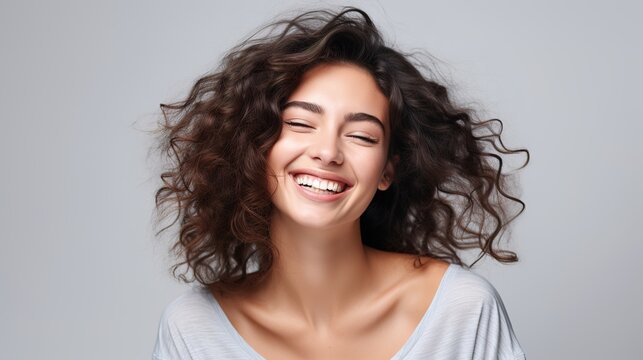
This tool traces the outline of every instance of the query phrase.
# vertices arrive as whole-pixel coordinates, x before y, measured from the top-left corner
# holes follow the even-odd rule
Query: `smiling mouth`
[[[351,187],[342,182],[327,180],[322,178],[318,178],[307,174],[294,174],[293,177],[294,182],[299,186],[306,189],[308,191],[317,193],[322,194],[339,194],[344,192]]]

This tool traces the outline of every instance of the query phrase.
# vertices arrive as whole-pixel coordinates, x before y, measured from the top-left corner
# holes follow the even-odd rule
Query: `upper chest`
[[[406,344],[430,306],[448,263],[437,262],[428,267],[422,268],[401,282],[381,299],[364,305],[344,317],[343,321],[335,328],[322,331],[307,329],[293,319],[281,314],[262,311],[238,298],[215,296],[226,316],[236,332],[251,349],[266,359],[354,359],[358,358],[379,359],[390,359]]]

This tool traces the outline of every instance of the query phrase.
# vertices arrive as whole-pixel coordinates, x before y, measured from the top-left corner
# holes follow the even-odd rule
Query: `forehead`
[[[382,92],[370,72],[356,65],[343,64],[321,64],[306,72],[303,76],[300,83],[290,96],[288,101],[303,101],[315,103],[332,113],[351,113],[361,112],[368,113],[388,123],[388,100]]]

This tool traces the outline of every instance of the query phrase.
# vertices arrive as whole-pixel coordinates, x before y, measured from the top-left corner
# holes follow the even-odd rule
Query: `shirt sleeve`
[[[185,357],[190,354],[184,342],[180,340],[182,339],[181,329],[174,320],[176,313],[174,310],[174,306],[170,305],[164,311],[159,322],[157,336],[152,356],[153,360],[187,359],[191,359],[191,357]]]
[[[211,359],[248,360],[248,354],[235,338],[231,336],[229,330],[221,320],[216,312],[213,299],[207,290],[199,287],[193,287],[169,304],[162,313],[158,327],[157,337],[152,356],[153,360],[207,360]]]
[[[478,315],[480,320],[477,323],[476,334],[474,346],[474,359],[526,360],[526,357],[517,339],[503,301],[496,289],[486,279],[482,278],[481,288],[482,286],[480,307]]]
[[[422,360],[526,360],[525,355],[516,337],[502,299],[492,284],[482,276],[470,270],[451,264],[451,271],[447,274],[443,288],[439,289],[419,340],[414,344],[403,359]]]

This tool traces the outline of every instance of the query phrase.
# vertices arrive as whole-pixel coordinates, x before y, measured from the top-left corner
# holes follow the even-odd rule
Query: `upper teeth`
[[[303,174],[295,176],[296,182],[300,185],[305,185],[322,190],[328,190],[336,192],[340,192],[343,191],[345,185],[341,183],[325,179],[319,178]]]

